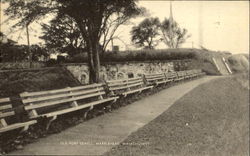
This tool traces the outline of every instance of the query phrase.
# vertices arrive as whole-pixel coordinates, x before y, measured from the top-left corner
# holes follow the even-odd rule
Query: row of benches
[[[177,82],[185,79],[189,79],[197,77],[204,75],[206,74],[200,70],[185,70],[187,71],[172,72],[164,73],[154,74],[150,74],[144,75],[144,77],[146,81],[147,85],[155,85],[155,86],[168,83],[171,82]]]
[[[46,129],[48,129],[52,121],[56,119],[58,115],[60,115],[79,110],[84,109],[86,110],[84,116],[86,117],[88,112],[92,110],[94,106],[110,102],[114,103],[120,96],[126,97],[127,95],[135,93],[139,93],[145,90],[151,89],[155,86],[172,82],[180,81],[186,79],[194,78],[205,74],[200,70],[189,70],[185,71],[173,72],[168,73],[152,74],[145,75],[142,77],[108,81],[104,84],[93,84],[84,86],[72,87],[61,89],[45,91],[35,92],[25,92],[20,94],[21,100],[24,106],[25,111],[28,112],[29,117],[30,121],[18,123],[11,123],[7,124],[9,119],[15,115],[15,112],[13,111],[10,98],[6,98],[0,99],[0,117],[1,121],[0,128],[0,133],[16,129],[22,128],[22,132],[23,131],[27,130],[30,125],[37,123],[37,118],[45,117],[48,121]]]

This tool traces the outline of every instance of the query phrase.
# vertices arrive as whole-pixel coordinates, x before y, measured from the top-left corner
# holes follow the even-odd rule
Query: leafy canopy
[[[138,26],[134,26],[132,29],[131,34],[132,35],[131,39],[134,44],[139,47],[142,47],[146,49],[154,49],[154,48],[158,43],[158,41],[154,39],[159,35],[160,22],[158,18],[147,18],[143,20]]]
[[[70,56],[72,56],[78,54],[82,52],[86,46],[85,42],[81,35],[81,33],[75,22],[70,18],[70,17],[66,16],[63,18],[59,18],[57,17],[51,20],[50,24],[42,24],[43,35],[39,38],[44,39],[46,47],[51,51],[59,52],[62,53],[66,53]]]
[[[185,29],[180,28],[177,22],[173,20],[169,19],[165,19],[162,23],[161,25],[162,37],[162,41],[170,48],[178,48],[182,45],[181,44],[185,43],[186,39],[190,37],[191,36],[186,33],[188,32],[187,29],[183,28]]]

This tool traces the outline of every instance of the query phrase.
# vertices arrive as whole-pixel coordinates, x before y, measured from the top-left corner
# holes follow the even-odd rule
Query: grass
[[[0,72],[0,97],[3,97],[16,96],[22,92],[29,91],[37,91],[54,89],[58,89],[67,87],[71,87],[75,86],[80,85],[70,74],[70,73],[61,68],[57,67],[59,68],[50,68],[42,70],[22,71],[23,70],[18,71]]]
[[[184,96],[180,99],[166,111],[161,115],[151,122],[130,135],[123,143],[148,143],[145,145],[118,145],[104,155],[174,155],[172,156],[181,155],[249,155],[249,89],[240,81],[248,81],[248,75],[238,75],[233,77],[221,78],[199,86]]]
[[[228,56],[228,61],[232,71],[234,72],[232,73],[241,73],[247,71],[249,71],[249,56],[248,56],[245,54],[235,54],[237,55],[233,55],[229,57]]]

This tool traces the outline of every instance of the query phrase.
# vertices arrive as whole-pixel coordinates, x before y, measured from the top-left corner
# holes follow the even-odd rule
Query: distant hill
[[[245,54],[236,54],[231,56],[228,58],[229,64],[230,62],[230,67],[232,68],[233,72],[237,73],[240,72],[244,72],[249,71],[249,55]]]

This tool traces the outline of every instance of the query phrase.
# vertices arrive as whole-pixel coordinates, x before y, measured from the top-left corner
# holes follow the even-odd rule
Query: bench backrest
[[[144,79],[145,77],[146,82],[150,84],[151,83],[155,83],[153,82],[159,81],[166,80],[166,78],[164,74],[165,73],[159,73],[155,74],[144,74]]]
[[[184,77],[186,76],[186,72],[184,71],[178,71],[177,74],[179,78]]]
[[[190,76],[196,73],[195,72],[194,70],[187,70],[186,73],[187,76]]]
[[[111,90],[111,94],[115,94],[113,93],[120,90],[125,90],[127,91],[131,89],[132,88],[142,87],[144,85],[143,78],[139,77],[137,78],[132,78],[124,79],[116,80],[106,81],[107,86],[109,90],[110,92]]]
[[[167,79],[174,79],[178,76],[176,72],[166,72],[168,73],[164,73]]]
[[[45,91],[35,92],[26,92],[19,94],[22,99],[22,101],[25,106],[25,110],[29,111],[29,115],[32,116],[36,116],[38,115],[37,110],[38,109],[45,107],[54,106],[60,106],[60,104],[69,104],[72,106],[78,106],[77,100],[86,100],[91,98],[95,98],[97,97],[101,99],[103,98],[102,95],[105,94],[103,84],[93,84],[91,85],[82,86],[74,87],[69,87],[62,89]]]
[[[200,69],[196,69],[197,74],[198,73],[202,73],[202,70]]]
[[[194,69],[193,71],[193,75],[194,74],[196,75],[200,73],[198,69]]]
[[[15,115],[15,113],[12,109],[12,105],[10,99],[11,98],[1,98],[0,101],[0,118],[1,122],[0,127],[4,127],[8,125],[7,124],[5,118],[8,117]]]

